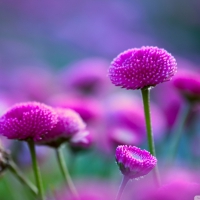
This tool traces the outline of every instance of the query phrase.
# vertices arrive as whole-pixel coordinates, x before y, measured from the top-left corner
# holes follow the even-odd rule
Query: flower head
[[[117,86],[121,86],[122,88],[131,89],[141,89],[145,87],[151,87],[163,82],[168,81],[172,78],[172,76],[176,73],[177,69],[176,65],[177,65],[175,58],[165,50],[157,47],[152,47],[146,46],[148,47],[143,47],[139,49],[138,48],[130,49],[120,54],[113,60],[109,69],[109,76],[113,84]]]
[[[62,71],[61,79],[63,79],[63,83],[66,88],[70,90],[73,90],[73,92],[77,92],[81,94],[100,94],[107,90],[109,87],[107,86],[108,80],[105,75],[106,70],[109,63],[105,60],[98,58],[88,58],[75,63],[69,66],[64,70],[66,71]]]
[[[36,102],[28,102],[26,103],[20,103],[15,105],[8,110],[0,119],[0,134],[1,134],[5,136],[9,139],[14,139],[23,140],[32,139],[35,141],[39,141],[53,129],[57,123],[57,115],[55,111],[50,107],[44,104]]]
[[[89,149],[89,147],[90,149],[93,143],[93,140],[91,132],[87,130],[82,130],[84,131],[81,131],[76,134],[70,139],[69,144],[70,149],[74,152],[77,152]]]
[[[132,179],[133,178],[138,178],[143,176],[149,173],[155,166],[158,160],[147,151],[145,150],[141,150],[140,148],[133,146],[121,145],[117,147],[116,152],[116,161],[123,175],[127,176]]]
[[[183,70],[178,73],[176,78],[172,82],[175,88],[185,97],[189,100],[199,100],[200,98],[200,74],[197,72],[192,71],[188,70]]]
[[[75,134],[84,129],[85,129],[86,125],[78,113],[73,110],[69,109],[59,108],[55,108],[55,110],[58,116],[58,121],[56,125],[39,143],[43,144],[47,144],[51,146],[59,146],[59,145],[67,140]]]

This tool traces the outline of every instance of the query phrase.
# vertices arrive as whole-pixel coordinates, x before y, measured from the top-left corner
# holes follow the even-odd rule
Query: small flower
[[[75,110],[60,108],[55,108],[55,110],[58,116],[58,121],[55,127],[40,141],[38,142],[41,144],[46,144],[52,146],[57,147],[64,142],[70,138],[75,134],[85,129],[86,128],[86,124],[85,123],[77,112],[73,111]]]
[[[0,134],[7,137],[8,139],[12,139],[25,140],[32,139],[35,141],[39,141],[53,129],[57,123],[57,115],[55,111],[50,107],[44,104],[36,102],[29,102],[25,103],[20,103],[15,105],[8,110],[0,119]]]
[[[172,82],[175,88],[187,99],[191,101],[195,101],[195,100],[199,101],[200,99],[200,75],[198,72],[187,70],[183,70],[179,72],[176,77]]]
[[[131,179],[135,178],[139,178],[149,173],[155,166],[158,160],[147,151],[145,150],[141,150],[140,148],[133,146],[121,145],[117,147],[116,152],[116,161],[122,173],[123,174]]]
[[[70,139],[69,144],[70,149],[74,152],[77,152],[85,150],[90,149],[93,143],[93,140],[91,132],[87,130],[82,130],[84,131],[81,131],[76,134]]]
[[[91,94],[96,95],[100,94],[104,92],[109,88],[107,82],[108,84],[108,79],[106,78],[105,73],[109,64],[107,60],[102,59],[98,58],[89,58],[74,63],[69,66],[68,65],[64,71],[62,71],[61,79],[65,88],[71,91],[76,92],[82,94]]]
[[[152,47],[146,46],[148,47],[143,47],[139,49],[138,48],[130,49],[120,54],[113,60],[109,69],[109,74],[108,74],[110,78],[112,83],[117,86],[121,86],[122,88],[131,89],[141,89],[145,87],[151,87],[163,82],[171,80],[172,76],[176,73],[177,69],[176,65],[177,65],[175,58],[165,50],[157,47]]]

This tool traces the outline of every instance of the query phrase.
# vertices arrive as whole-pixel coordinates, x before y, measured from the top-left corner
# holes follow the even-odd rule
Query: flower
[[[146,196],[141,199],[146,200],[167,200],[178,199],[185,200],[192,199],[199,194],[200,190],[200,185],[196,183],[192,182],[185,182],[181,180],[175,180],[175,181],[169,184],[163,186],[157,190],[154,190],[143,195],[145,195]]]
[[[73,110],[69,109],[59,108],[55,108],[55,110],[58,116],[58,121],[55,127],[47,134],[45,136],[42,140],[39,141],[39,144],[45,144],[56,147],[67,140],[75,134],[85,129],[86,125],[78,113]]]
[[[101,103],[94,98],[90,97],[76,96],[70,95],[66,95],[62,94],[60,95],[56,95],[52,98],[49,101],[50,105],[54,106],[55,107],[59,107],[71,109],[77,112],[81,117],[87,124],[91,124],[92,123],[101,121],[103,113],[102,112],[103,107],[102,107]]]
[[[108,132],[109,143],[116,148],[116,146],[120,145],[124,144],[123,145],[127,144],[132,145],[139,145],[142,141],[141,137],[133,130],[129,128],[125,127],[117,127],[117,126],[109,129]]]
[[[89,149],[89,147],[90,149],[93,143],[93,140],[91,132],[87,130],[82,130],[84,131],[81,131],[76,134],[70,139],[69,144],[70,149],[74,152],[77,152]]]
[[[109,88],[108,85],[108,80],[105,75],[107,68],[108,64],[109,65],[108,61],[100,58],[89,58],[74,63],[69,66],[66,67],[62,73],[61,77],[64,87],[70,91],[76,92],[82,94],[87,94],[97,95],[105,92]]]
[[[57,123],[57,115],[55,111],[50,107],[44,104],[36,102],[27,102],[25,103],[20,103],[16,104],[7,111],[0,119],[0,134],[4,135],[5,136],[9,139],[13,139],[24,140],[32,139],[35,141],[39,141],[53,129]]]
[[[133,146],[123,145],[121,145],[117,147],[116,152],[116,161],[123,175],[127,176],[132,179],[135,178],[139,178],[149,173],[155,166],[158,160],[147,151],[145,150],[141,150],[140,148]]]
[[[191,100],[199,100],[200,98],[200,74],[197,72],[189,70],[181,70],[177,75],[175,79],[172,81],[173,85],[186,99]]]
[[[139,49],[137,48],[130,49],[119,54],[112,62],[110,66],[108,74],[112,83],[117,86],[121,86],[122,88],[131,89],[141,89],[145,87],[151,87],[163,82],[170,80],[177,70],[177,64],[175,58],[165,50],[157,47],[152,47],[146,46],[148,47],[143,47]]]

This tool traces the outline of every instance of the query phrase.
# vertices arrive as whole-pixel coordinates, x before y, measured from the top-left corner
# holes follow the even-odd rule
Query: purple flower
[[[118,55],[112,62],[109,69],[109,76],[113,84],[117,86],[121,86],[122,88],[131,89],[141,89],[145,87],[151,87],[163,82],[168,81],[172,78],[172,76],[176,73],[177,69],[176,65],[177,65],[175,58],[170,54],[166,50],[155,47],[151,47],[147,46],[148,47],[143,47],[139,49],[138,48],[130,49]]]
[[[69,146],[71,149],[71,150],[76,152],[79,151],[85,150],[91,148],[92,144],[93,144],[93,140],[92,135],[89,130],[84,130],[82,131],[81,131],[76,134],[71,138],[69,142]]]
[[[41,144],[47,144],[51,146],[59,146],[59,145],[67,140],[75,134],[85,129],[86,125],[78,113],[73,110],[69,109],[59,108],[55,108],[55,110],[58,116],[58,121],[55,127],[47,134],[45,136],[41,141],[38,142]]]
[[[129,128],[125,127],[119,127],[115,126],[117,127],[113,127],[108,131],[109,143],[116,149],[117,146],[120,145],[137,145],[141,144],[142,140],[140,136],[133,130]]]
[[[49,100],[49,103],[54,106],[57,107],[68,108],[73,110],[76,111],[87,124],[89,123],[93,123],[97,121],[99,122],[101,119],[103,114],[102,113],[102,109],[103,109],[100,103],[100,102],[93,98],[89,98],[81,96],[76,96],[68,95],[70,96],[62,95],[63,94],[55,96],[53,98]]]
[[[75,63],[70,66],[67,67],[66,70],[62,72],[61,79],[63,79],[63,84],[68,90],[82,94],[93,94],[97,95],[103,93],[109,88],[108,81],[107,77],[105,75],[107,68],[109,64],[107,61],[99,58],[89,58]]]
[[[55,111],[50,107],[44,104],[36,102],[27,102],[25,103],[20,103],[15,105],[8,110],[0,119],[0,134],[4,135],[5,136],[9,139],[13,139],[24,140],[32,139],[35,141],[39,141],[53,129],[57,123],[57,115]]]
[[[185,97],[190,100],[199,100],[200,98],[200,74],[197,72],[189,70],[183,70],[179,72],[176,77],[172,82],[175,88]]]
[[[139,178],[149,173],[155,166],[158,160],[147,151],[145,150],[141,150],[140,148],[133,146],[121,145],[117,147],[116,152],[116,161],[123,175],[127,176],[132,179],[135,178]]]

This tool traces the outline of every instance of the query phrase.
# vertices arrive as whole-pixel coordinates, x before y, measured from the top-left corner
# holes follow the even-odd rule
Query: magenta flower
[[[172,82],[175,88],[179,90],[179,92],[183,95],[188,99],[193,100],[197,99],[198,101],[200,98],[200,74],[198,72],[187,70],[183,70],[179,72],[176,77]]]
[[[25,103],[20,103],[15,105],[8,110],[0,119],[0,134],[4,135],[5,136],[9,139],[13,139],[24,140],[32,139],[35,141],[39,141],[43,139],[55,126],[57,123],[57,115],[55,111],[50,107],[44,104],[35,102],[29,102]]]
[[[145,150],[141,150],[140,148],[133,146],[121,145],[117,147],[116,152],[116,161],[121,171],[124,176],[128,176],[131,179],[135,178],[139,178],[149,173],[155,166],[158,160],[147,151]]]
[[[132,129],[125,127],[117,127],[117,126],[109,129],[108,134],[110,144],[116,148],[119,145],[137,145],[141,144],[142,140],[142,138]]]
[[[55,110],[58,116],[58,121],[55,127],[40,141],[38,142],[41,144],[47,144],[53,146],[59,146],[59,145],[67,140],[75,134],[85,129],[86,125],[78,113],[73,110],[69,109],[59,108],[55,108]]]
[[[157,47],[152,47],[146,46],[148,47],[143,47],[139,49],[138,48],[130,49],[118,55],[112,62],[109,69],[109,74],[108,74],[110,78],[112,83],[117,86],[121,86],[122,88],[131,89],[141,89],[145,87],[151,87],[163,82],[168,81],[172,78],[172,76],[176,73],[177,69],[176,65],[177,65],[175,58],[165,50]]]
[[[89,149],[93,144],[93,140],[92,135],[89,130],[84,130],[82,131],[81,131],[76,134],[70,139],[69,144],[69,146],[73,152],[74,150],[75,152]]]
[[[49,100],[50,105],[52,105],[55,107],[59,107],[71,109],[77,112],[86,123],[92,123],[98,121],[98,123],[101,119],[103,114],[102,111],[102,106],[100,103],[100,102],[93,98],[89,98],[81,96],[71,96],[73,95],[67,96],[62,94],[60,95],[54,96],[53,98]]]
[[[96,94],[96,95],[100,94],[104,92],[109,88],[108,81],[107,77],[105,75],[107,68],[109,64],[106,60],[98,58],[88,58],[75,63],[67,67],[65,71],[62,72],[61,79],[63,79],[63,83],[66,88],[71,91],[80,93],[81,94]]]

